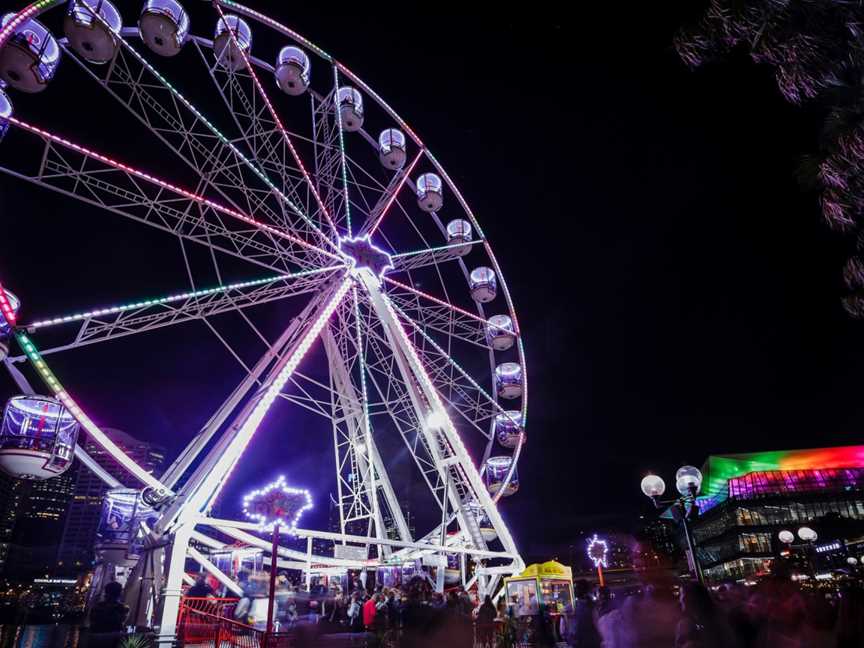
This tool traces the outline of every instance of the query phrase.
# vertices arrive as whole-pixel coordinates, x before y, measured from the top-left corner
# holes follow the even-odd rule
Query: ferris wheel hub
[[[349,265],[354,271],[364,268],[371,270],[376,277],[380,277],[389,269],[393,268],[392,258],[388,253],[371,243],[369,236],[352,238],[344,237],[339,240],[339,248]]]

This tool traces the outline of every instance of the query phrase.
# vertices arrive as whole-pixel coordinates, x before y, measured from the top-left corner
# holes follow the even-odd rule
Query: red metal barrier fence
[[[178,645],[223,648],[289,648],[290,642],[287,633],[272,633],[268,635],[265,631],[233,619],[233,611],[238,599],[197,598],[184,597],[181,601],[178,623]]]

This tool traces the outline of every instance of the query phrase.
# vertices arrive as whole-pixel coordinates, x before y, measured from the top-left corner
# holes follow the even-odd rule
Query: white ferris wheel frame
[[[495,355],[484,338],[488,320],[480,303],[476,314],[415,287],[409,271],[456,262],[467,280],[468,273],[455,245],[440,245],[392,255],[393,271],[408,271],[408,284],[358,267],[339,248],[341,226],[351,236],[373,236],[391,208],[403,209],[397,198],[419,161],[425,160],[443,179],[479,237],[469,243],[483,248],[497,277],[514,326],[518,359],[523,369],[522,426],[528,402],[524,350],[515,311],[496,257],[462,194],[413,130],[368,86],[341,63],[291,29],[258,12],[229,0],[218,0],[213,4],[220,19],[225,9],[270,28],[332,65],[334,96],[343,76],[374,101],[408,136],[418,150],[379,192],[376,204],[365,204],[366,220],[353,232],[349,186],[377,182],[372,176],[358,180],[347,156],[340,112],[330,96],[311,94],[316,179],[329,176],[330,189],[341,181],[344,191],[320,194],[293,141],[299,136],[286,130],[256,71],[274,72],[272,66],[241,51],[245,64],[238,73],[218,65],[211,41],[190,34],[186,42],[197,50],[241,134],[251,161],[151,65],[126,39],[138,36],[137,28],[123,28],[114,61],[95,72],[60,39],[62,50],[196,173],[200,184],[193,192],[117,161],[14,116],[8,119],[13,128],[39,140],[44,148],[39,168],[28,170],[0,167],[2,172],[177,236],[192,288],[166,297],[22,324],[17,321],[0,284],[0,313],[14,329],[22,353],[3,360],[24,393],[35,393],[15,364],[28,360],[51,391],[81,423],[82,427],[164,506],[149,534],[152,545],[169,538],[165,584],[158,601],[160,635],[174,635],[186,558],[192,558],[234,592],[238,587],[193,545],[224,546],[200,529],[209,528],[267,552],[270,544],[253,535],[258,525],[209,517],[210,508],[273,402],[282,398],[332,420],[341,533],[297,529],[297,536],[308,539],[306,553],[280,546],[277,565],[304,570],[308,581],[315,569],[342,568],[367,569],[432,554],[455,554],[481,561],[473,578],[485,592],[495,587],[501,576],[521,571],[525,565],[496,505],[514,474],[525,438],[520,434],[503,487],[490,495],[448,412],[461,410],[444,391],[473,402],[482,415],[463,417],[488,421],[485,461],[494,442],[494,417],[505,409],[431,337],[429,330],[489,350],[490,370],[495,370]],[[47,366],[46,355],[193,320],[204,322],[244,368],[246,377],[160,478],[137,466],[86,414]],[[418,539],[412,536],[372,433],[369,398],[374,389],[408,446],[423,477],[442,509],[441,524]],[[216,253],[242,258],[272,273],[265,279],[197,289],[184,246],[192,243],[210,248],[217,273]],[[244,313],[245,308],[303,294],[313,296],[275,343],[268,342]],[[226,312],[239,312],[268,348],[256,364],[248,367],[206,317]],[[378,547],[376,560],[353,560],[312,554],[312,539]],[[324,385],[297,370],[305,354],[319,337],[328,358],[330,385]],[[66,1],[40,0],[20,11],[0,32],[0,49],[19,25]],[[43,328],[77,324],[73,338],[40,351],[30,337]],[[489,550],[470,502],[479,505],[504,549]],[[76,456],[113,488],[120,484],[77,445]],[[366,521],[367,535],[346,533],[349,523]],[[317,388],[331,395],[328,404],[310,394]],[[377,142],[363,130],[358,134],[375,146]],[[455,520],[459,533],[445,533]],[[437,213],[433,221],[446,233]],[[282,391],[290,381],[295,393]]]

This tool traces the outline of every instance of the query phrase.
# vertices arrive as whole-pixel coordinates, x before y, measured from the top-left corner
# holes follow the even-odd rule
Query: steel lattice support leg
[[[449,484],[447,489],[449,502],[457,516],[460,528],[475,548],[486,549],[477,518],[467,506],[476,502],[492,524],[505,550],[513,560],[504,570],[511,573],[520,571],[525,567],[510,533],[485,487],[481,478],[444,407],[426,371],[381,287],[379,278],[362,268],[357,274],[368,291],[376,314],[383,324],[389,342],[395,353],[398,368],[406,384],[411,385],[411,398],[424,435],[428,436],[428,444],[433,450],[435,462],[443,481]],[[478,580],[485,592],[492,585],[486,582],[485,573],[480,573]],[[428,423],[432,413],[438,422],[434,426]]]
[[[161,605],[157,617],[159,621],[157,636],[157,643],[161,646],[172,646],[176,640],[178,618],[182,593],[183,578],[185,574],[185,562],[193,528],[193,524],[187,524],[176,527],[173,535],[168,558],[167,579],[160,600]]]

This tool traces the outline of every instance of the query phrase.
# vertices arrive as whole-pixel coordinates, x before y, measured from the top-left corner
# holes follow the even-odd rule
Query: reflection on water
[[[0,625],[0,648],[78,648],[80,636],[80,626],[53,624],[45,625],[29,625],[25,626],[5,625]]]

